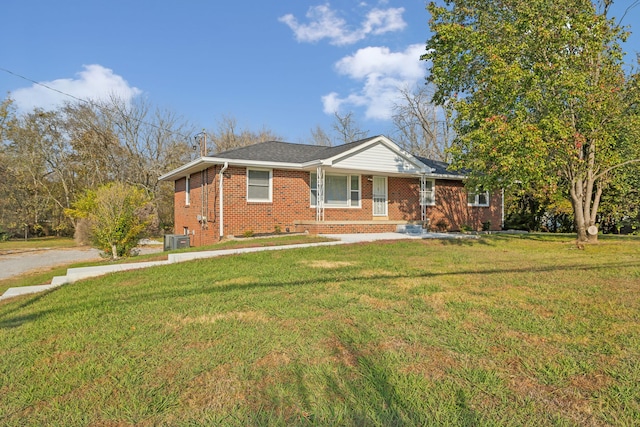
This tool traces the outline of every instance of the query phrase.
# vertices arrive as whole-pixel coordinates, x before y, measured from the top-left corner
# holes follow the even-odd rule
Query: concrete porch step
[[[425,231],[422,226],[421,224],[401,224],[403,225],[398,225],[396,228],[396,232],[406,234],[421,234]]]

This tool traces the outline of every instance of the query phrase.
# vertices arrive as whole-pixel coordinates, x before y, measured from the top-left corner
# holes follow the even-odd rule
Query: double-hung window
[[[185,206],[189,206],[190,204],[190,175],[187,175],[185,179]]]
[[[272,202],[272,170],[247,169],[247,201],[252,202]]]
[[[477,189],[476,191],[470,191],[468,194],[468,205],[471,206],[485,207],[489,206],[489,192],[481,189]]]
[[[361,194],[360,179],[360,175],[339,175],[325,174],[324,185],[324,207],[360,207]],[[313,207],[317,205],[317,173],[310,173],[310,205]]]
[[[423,184],[424,184],[421,190],[420,204],[423,206],[435,206],[435,181],[432,179],[425,179]]]

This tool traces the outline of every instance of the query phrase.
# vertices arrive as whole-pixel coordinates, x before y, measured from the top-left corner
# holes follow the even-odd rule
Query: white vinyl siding
[[[378,143],[362,151],[345,158],[336,160],[332,167],[355,170],[367,170],[376,173],[420,173],[419,167],[412,163],[406,158],[400,155],[382,143]]]
[[[247,169],[247,201],[252,202],[271,202],[272,196],[272,171],[270,170]]]
[[[359,175],[338,175],[326,174],[324,182],[324,206],[329,208],[334,207],[360,207],[361,192]],[[314,208],[317,204],[317,173],[310,173],[310,206]]]

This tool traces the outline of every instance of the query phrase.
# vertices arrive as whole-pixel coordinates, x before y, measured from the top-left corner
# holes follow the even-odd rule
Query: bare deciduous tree
[[[68,209],[82,192],[110,182],[121,182],[143,187],[152,198],[163,224],[172,224],[173,196],[167,187],[172,184],[158,182],[158,176],[189,160],[190,152],[189,136],[193,131],[184,120],[170,112],[158,109],[153,111],[145,101],[130,104],[112,96],[110,100],[98,103],[69,103],[51,111],[36,110],[15,118],[9,115],[10,100],[0,104],[0,119],[2,143],[0,154],[3,166],[0,173],[12,177],[11,185],[0,185],[0,197],[3,201],[0,224],[14,231],[27,225],[32,230],[45,224],[49,231],[53,229],[63,230],[65,221],[69,229],[75,224],[63,215],[64,209]]]
[[[258,131],[239,128],[237,119],[229,115],[223,115],[218,121],[216,130],[210,131],[207,134],[212,146],[213,151],[217,153],[261,142],[277,140],[281,140],[283,138],[271,130],[265,127]]]
[[[339,144],[344,144],[356,141],[367,137],[370,131],[361,129],[353,117],[353,112],[349,112],[342,116],[337,112],[334,113],[335,120],[331,127],[337,136],[336,138]]]
[[[320,125],[317,125],[315,129],[311,129],[311,144],[321,146],[332,146],[333,142],[332,138],[327,133]]]
[[[413,154],[436,160],[447,161],[448,157],[447,151],[453,139],[453,133],[447,116],[443,109],[430,102],[434,91],[428,86],[420,85],[412,89],[408,88],[400,89],[400,101],[394,105],[393,121],[396,131],[393,139],[404,149]]]

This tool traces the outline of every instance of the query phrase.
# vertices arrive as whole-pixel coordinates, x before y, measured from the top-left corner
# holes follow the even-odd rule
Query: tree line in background
[[[640,143],[640,74],[624,72],[620,44],[626,35],[621,27],[606,16],[611,0],[599,1],[600,11],[591,0],[547,2],[543,0],[445,0],[438,5],[430,4],[432,38],[427,42],[428,82],[413,88],[399,88],[390,137],[409,153],[446,162],[469,173],[468,186],[505,192],[506,228],[576,232],[580,240],[588,240],[587,227],[595,225],[607,233],[636,232],[640,229]],[[155,109],[146,102],[126,103],[116,98],[94,103],[68,103],[50,112],[38,109],[18,115],[9,97],[0,103],[0,236],[72,235],[79,231],[88,236],[102,236],[99,245],[114,257],[126,255],[142,228],[156,235],[173,229],[173,184],[158,182],[158,177],[198,156],[282,138],[271,129],[251,130],[240,127],[234,116],[222,116],[215,129],[198,133],[187,121],[166,110]],[[335,114],[331,129],[313,128],[306,143],[329,146],[347,143],[370,136],[355,120],[352,113]],[[141,219],[124,230],[117,214]],[[90,228],[109,217],[114,219],[100,231]],[[103,204],[117,205],[117,211],[109,211]],[[208,149],[198,151],[204,138]]]
[[[25,114],[16,114],[12,101],[6,98],[0,105],[0,200],[0,231],[9,236],[73,235],[81,218],[67,214],[87,192],[117,182],[138,188],[149,196],[153,210],[155,231],[170,226],[173,213],[172,206],[173,190],[170,185],[158,182],[158,176],[190,159],[190,148],[185,142],[185,136],[192,132],[185,121],[168,111],[154,110],[144,102],[129,105],[115,97],[108,101],[95,103],[68,103],[52,111],[37,109]]]
[[[154,108],[146,101],[127,103],[116,97],[97,102],[69,102],[53,110],[35,109],[29,112],[18,114],[9,96],[0,105],[0,237],[67,236],[75,235],[83,243],[100,234],[89,225],[99,219],[89,211],[105,207],[100,204],[109,199],[113,205],[113,188],[117,188],[122,196],[118,202],[137,200],[140,205],[136,208],[145,212],[144,229],[156,235],[173,229],[173,187],[171,183],[159,182],[158,177],[200,155],[220,152],[268,140],[283,140],[280,135],[266,127],[256,131],[240,127],[235,117],[226,115],[219,119],[214,129],[198,133],[188,121],[170,111]],[[450,136],[443,132],[442,116],[438,116],[436,107],[427,102],[426,88],[417,87],[415,91],[403,90],[401,95],[413,104],[397,106],[394,118],[398,128],[397,140],[407,151],[445,161]],[[368,137],[370,133],[360,127],[350,112],[343,115],[336,113],[331,128],[326,130],[319,126],[311,130],[307,143],[328,146],[343,144]],[[93,242],[115,257],[125,255],[131,248],[130,242],[136,236],[128,236],[121,227],[99,243]],[[206,152],[199,151],[203,138],[207,145]],[[118,228],[117,220],[113,218],[112,229]]]

